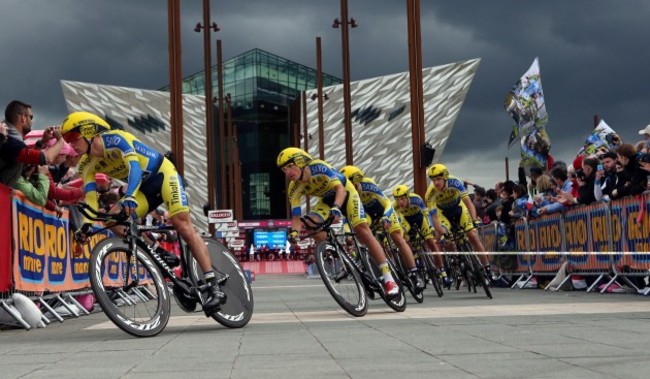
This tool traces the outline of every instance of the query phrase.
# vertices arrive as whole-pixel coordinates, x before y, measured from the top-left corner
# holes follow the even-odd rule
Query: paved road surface
[[[646,378],[650,376],[650,299],[644,296],[574,292],[551,293],[540,290],[494,289],[494,300],[462,291],[447,293],[442,299],[428,293],[422,305],[411,300],[405,313],[395,313],[378,300],[372,302],[368,316],[353,319],[338,308],[319,279],[306,279],[301,276],[258,276],[254,284],[255,314],[250,324],[243,329],[229,330],[198,313],[186,314],[176,308],[166,330],[156,338],[140,339],[131,337],[113,326],[101,312],[60,323],[54,322],[45,329],[0,331],[0,378],[303,378],[590,378]]]

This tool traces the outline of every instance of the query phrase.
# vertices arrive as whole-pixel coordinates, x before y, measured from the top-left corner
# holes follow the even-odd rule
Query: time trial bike
[[[111,214],[97,211],[83,202],[75,206],[88,220],[102,222],[105,226],[94,228],[86,233],[88,237],[118,226],[124,226],[124,235],[104,238],[93,247],[89,262],[90,283],[97,301],[108,318],[123,331],[137,337],[150,337],[159,334],[166,326],[170,317],[170,296],[172,292],[180,308],[186,312],[194,312],[203,301],[203,294],[208,285],[203,278],[203,274],[185,242],[179,237],[181,251],[180,258],[181,275],[177,276],[155,247],[148,244],[142,236],[142,232],[161,232],[174,229],[168,225],[140,225],[124,213]],[[219,323],[230,328],[239,328],[247,325],[253,314],[254,303],[252,290],[243,270],[234,256],[224,245],[209,237],[203,237],[221,290],[226,294],[226,300],[217,312],[209,315]]]
[[[310,232],[307,237],[315,235],[316,233],[325,232],[327,237],[316,245],[315,260],[321,277],[327,289],[338,304],[346,311],[353,316],[360,317],[367,313],[368,305],[368,298],[374,299],[375,294],[379,295],[389,307],[398,312],[403,312],[406,308],[406,299],[403,286],[400,281],[396,280],[399,290],[396,295],[390,296],[386,293],[383,283],[382,275],[366,247],[359,242],[355,233],[344,231],[342,227],[335,229],[332,224],[335,219],[331,217],[321,222],[308,215],[301,217],[301,221]],[[396,271],[389,259],[388,264],[393,278],[398,278]],[[348,225],[349,229],[353,230],[347,219],[342,223]]]

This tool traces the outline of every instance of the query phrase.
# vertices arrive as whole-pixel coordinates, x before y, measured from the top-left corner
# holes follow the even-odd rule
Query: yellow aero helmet
[[[280,152],[277,158],[277,167],[281,168],[285,167],[290,164],[294,164],[300,168],[304,168],[307,163],[313,159],[310,155],[303,150],[299,148],[294,147],[286,148]]]
[[[395,187],[392,193],[393,197],[397,198],[398,197],[406,196],[408,195],[410,191],[408,186],[402,184]]]
[[[354,184],[358,184],[363,178],[365,176],[362,170],[356,166],[348,165],[349,166],[345,166],[339,171]]]
[[[448,179],[449,175],[449,173],[445,165],[439,164],[433,164],[428,170],[428,177],[432,179],[436,177],[443,177],[444,180]]]
[[[97,115],[87,112],[74,112],[64,119],[61,129],[61,133],[65,136],[67,134],[76,134],[88,139],[111,129],[109,124]]]

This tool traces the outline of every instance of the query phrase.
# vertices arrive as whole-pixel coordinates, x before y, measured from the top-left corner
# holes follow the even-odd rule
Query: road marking
[[[250,324],[300,323],[305,322],[339,322],[385,320],[393,319],[398,320],[421,319],[457,318],[475,317],[479,318],[490,317],[561,315],[574,314],[610,314],[644,312],[650,312],[650,308],[646,302],[632,301],[634,302],[616,302],[614,307],[607,303],[572,303],[550,304],[502,305],[459,306],[452,307],[448,306],[412,307],[401,313],[394,312],[387,308],[371,308],[366,316],[359,318],[352,317],[344,311],[294,312],[268,313],[254,313]],[[169,321],[168,326],[173,327],[179,327],[197,325],[208,325],[216,322],[210,318],[206,318],[202,312],[195,315],[181,316],[172,316]],[[85,328],[91,330],[116,328],[112,322],[108,321]]]

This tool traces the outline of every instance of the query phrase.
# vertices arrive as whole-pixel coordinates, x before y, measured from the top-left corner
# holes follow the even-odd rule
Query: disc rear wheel
[[[217,241],[208,237],[202,238],[206,245],[211,261],[213,270],[220,288],[226,295],[226,300],[219,311],[210,316],[220,323],[229,328],[240,328],[248,324],[253,314],[254,304],[253,293],[250,285],[243,270],[234,256],[226,247]],[[195,259],[191,259],[190,274],[196,284],[204,284],[203,274]]]

